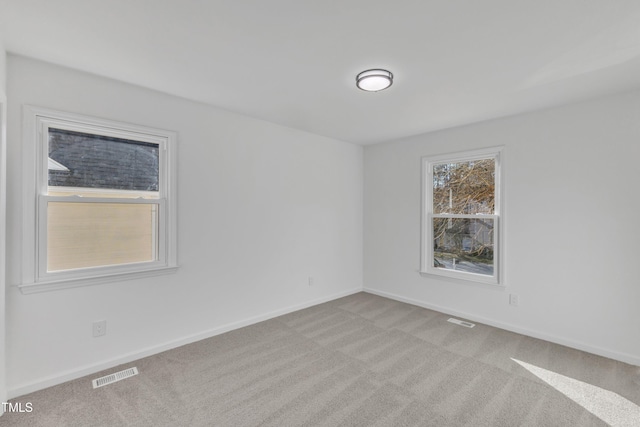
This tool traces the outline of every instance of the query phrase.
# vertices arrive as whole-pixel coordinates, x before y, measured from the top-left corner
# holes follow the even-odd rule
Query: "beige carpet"
[[[9,413],[0,418],[1,426],[445,426],[575,426],[640,425],[637,409],[640,402],[640,373],[637,367],[484,325],[470,329],[447,322],[450,316],[365,293],[359,293],[130,363],[117,368],[18,398],[11,402],[32,402],[32,414]],[[140,375],[93,390],[91,379],[136,365]]]

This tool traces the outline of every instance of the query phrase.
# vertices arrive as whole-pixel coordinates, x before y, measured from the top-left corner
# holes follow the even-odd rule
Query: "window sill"
[[[131,280],[162,275],[175,273],[179,267],[175,266],[173,267],[162,267],[144,271],[128,272],[103,275],[96,277],[86,277],[33,283],[21,284],[17,286],[22,294],[31,294],[72,288],[88,286],[112,282]]]
[[[489,289],[504,289],[506,285],[496,282],[494,278],[484,278],[474,274],[460,273],[459,272],[451,274],[444,273],[437,271],[437,272],[418,270],[418,273],[424,278],[437,279],[455,283],[477,285],[483,286]]]

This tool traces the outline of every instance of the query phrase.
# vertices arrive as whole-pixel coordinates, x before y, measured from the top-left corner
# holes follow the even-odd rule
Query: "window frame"
[[[23,205],[23,276],[19,288],[24,293],[28,293],[117,281],[174,272],[177,268],[177,216],[176,195],[177,184],[176,157],[177,136],[175,132],[31,106],[23,106],[24,129],[23,162],[24,200]],[[157,260],[47,272],[47,211],[49,202],[153,204],[158,206],[157,249]],[[48,128],[54,128],[158,144],[159,181],[157,198],[143,198],[145,192],[122,190],[138,198],[90,197],[74,195],[48,195]],[[85,193],[98,192],[107,193],[120,191],[105,189],[83,189]],[[61,187],[62,192],[69,187]]]
[[[446,154],[422,157],[422,173],[421,240],[421,259],[420,274],[424,276],[454,279],[496,286],[504,286],[503,261],[504,244],[503,233],[504,214],[503,199],[503,159],[504,146],[486,148]],[[433,214],[433,170],[435,165],[446,163],[458,163],[485,159],[493,159],[495,163],[495,205],[493,214]],[[463,271],[438,268],[433,265],[434,253],[433,218],[459,218],[468,219],[488,218],[494,220],[494,234],[493,238],[494,252],[493,276]]]

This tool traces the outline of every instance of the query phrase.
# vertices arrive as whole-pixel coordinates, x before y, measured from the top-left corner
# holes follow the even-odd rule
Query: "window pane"
[[[434,165],[433,170],[433,213],[468,214],[493,214],[495,203],[495,159],[484,159],[455,163],[446,163]]]
[[[434,254],[433,266],[439,268],[488,275],[492,276],[494,272],[494,219],[490,218],[469,219],[465,218],[433,218]]]
[[[157,260],[157,238],[158,204],[90,203],[48,202],[47,267],[48,272],[73,269],[150,261]]]
[[[158,191],[159,177],[159,145],[144,142],[51,128],[49,132],[48,186],[53,187],[71,187],[133,191]]]

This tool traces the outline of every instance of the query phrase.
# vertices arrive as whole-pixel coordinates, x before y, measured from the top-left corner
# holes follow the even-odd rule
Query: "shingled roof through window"
[[[49,129],[49,186],[55,186],[108,189],[135,191],[158,191],[159,175],[159,148],[157,144],[59,129]],[[51,168],[52,161],[63,167]]]

